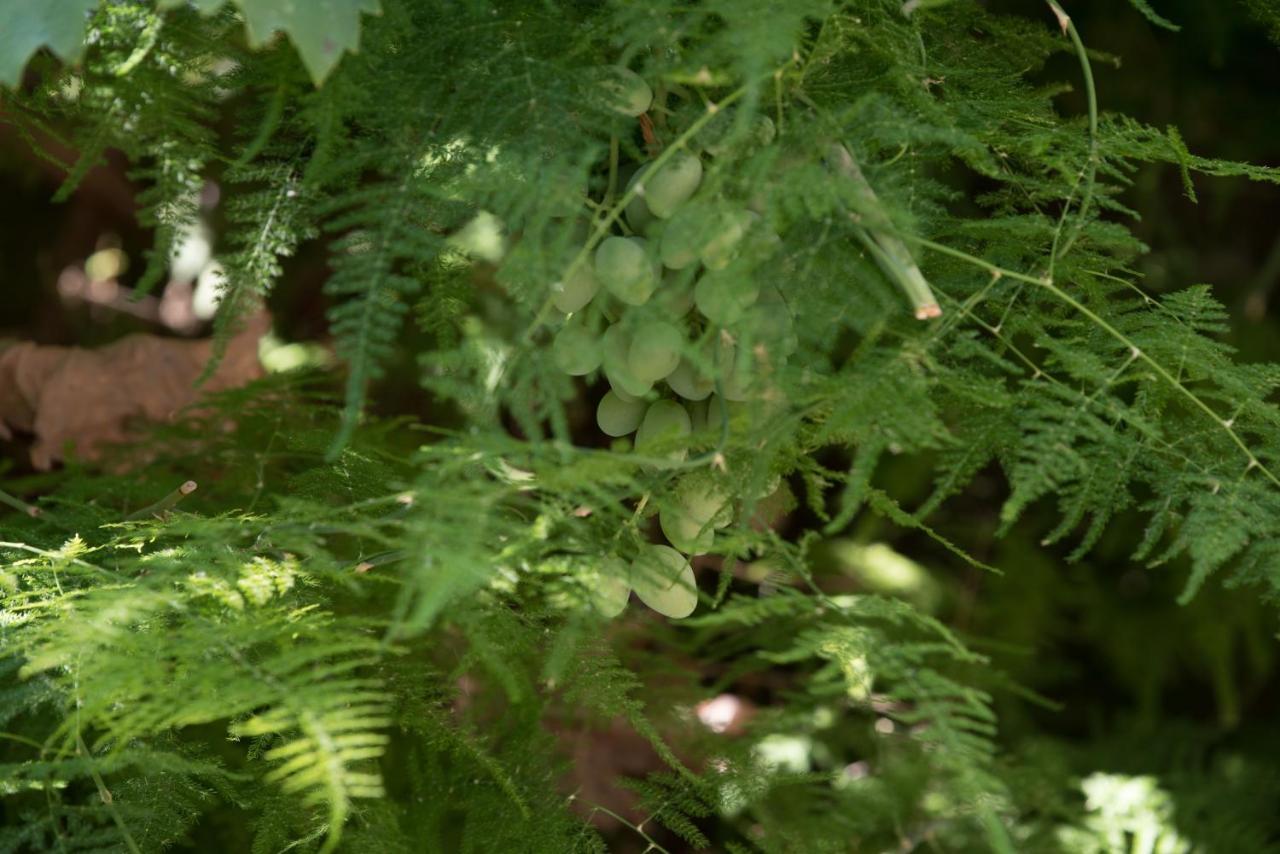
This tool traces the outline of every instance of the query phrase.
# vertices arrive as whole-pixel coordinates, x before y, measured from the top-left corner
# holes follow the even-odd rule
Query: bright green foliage
[[[342,401],[315,392],[322,379],[265,380],[158,434],[129,474],[76,469],[31,485],[44,516],[3,515],[0,548],[0,850],[139,849],[206,844],[215,850],[606,851],[606,841],[587,820],[606,807],[573,793],[564,743],[613,726],[641,739],[655,770],[630,779],[647,819],[621,825],[643,845],[663,826],[690,846],[738,852],[1099,850],[1120,823],[1143,820],[1177,845],[1163,797],[1138,774],[1074,780],[1061,759],[1001,743],[995,700],[1028,693],[936,616],[937,595],[872,596],[852,570],[823,571],[821,540],[893,527],[937,539],[936,572],[999,563],[1010,585],[1025,578],[1026,647],[1039,617],[1078,590],[1021,559],[1059,543],[1084,559],[1120,518],[1147,526],[1132,556],[1196,603],[1222,593],[1213,576],[1280,594],[1280,414],[1271,402],[1280,368],[1238,362],[1220,339],[1227,317],[1207,285],[1149,297],[1131,271],[1144,246],[1126,229],[1125,188],[1141,163],[1174,164],[1193,198],[1192,174],[1280,183],[1277,170],[1196,157],[1177,134],[1104,113],[1095,126],[1060,112],[1044,76],[1089,60],[1047,20],[994,15],[978,2],[925,3],[738,0],[624,3],[336,1],[238,3],[256,51],[241,45],[242,22],[219,2],[158,12],[138,3],[102,2],[79,67],[37,59],[29,86],[5,96],[6,116],[36,140],[45,129],[69,136],[68,195],[110,148],[128,157],[156,243],[143,287],[161,280],[174,237],[196,219],[200,186],[215,173],[227,197],[221,337],[274,290],[286,258],[310,242],[327,252],[330,331],[346,371]],[[1034,542],[1007,566],[934,531],[976,481],[1001,493],[1004,542]],[[411,375],[432,397],[425,431],[366,415],[366,402],[391,373]],[[70,23],[41,12],[0,38],[0,74],[11,80],[38,40],[71,56]],[[723,692],[769,697],[768,710],[729,737],[699,722],[696,708]],[[627,66],[653,93],[643,123],[601,101],[595,68]],[[1266,763],[1248,755],[1225,770],[1205,761],[1201,778],[1274,793]],[[483,212],[502,227],[501,246],[478,262],[454,238]],[[1250,850],[1274,835],[1250,801],[1222,833]],[[885,470],[908,463],[928,472],[930,494],[904,498],[884,484]],[[190,477],[202,487],[164,518],[124,521]],[[1130,816],[1091,806],[1096,791],[1128,784],[1143,797]],[[1268,632],[1259,616],[1211,637],[1211,649],[1245,647]],[[1153,681],[1140,634],[1114,668]],[[601,280],[568,302],[555,284],[585,268]],[[692,478],[702,495],[726,496],[732,512],[687,504]],[[653,353],[641,336],[661,323],[679,331]],[[696,570],[658,536],[712,556]],[[937,297],[942,317],[917,320],[923,290]],[[678,623],[628,604],[619,569],[639,598]],[[668,232],[710,212],[696,241]],[[303,62],[267,34],[280,28],[297,44]],[[1048,533],[1025,530],[1047,512],[1057,521]],[[670,575],[640,575],[656,553]]]

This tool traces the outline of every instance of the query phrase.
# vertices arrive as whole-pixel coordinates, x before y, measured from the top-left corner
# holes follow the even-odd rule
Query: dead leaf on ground
[[[139,437],[141,422],[170,422],[185,408],[209,393],[241,386],[263,375],[257,354],[258,340],[270,329],[271,317],[264,309],[246,319],[238,333],[228,342],[226,352],[215,373],[197,388],[196,383],[212,356],[213,339],[192,341],[141,334],[132,335],[98,349],[37,345],[26,341],[0,350],[0,437],[12,438],[14,431],[35,434],[30,453],[34,468],[48,470],[72,448],[79,459],[98,460],[107,445],[127,442]]]

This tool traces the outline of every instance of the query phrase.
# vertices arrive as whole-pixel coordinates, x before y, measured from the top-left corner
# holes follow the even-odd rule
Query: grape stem
[[[864,209],[849,214],[857,225],[855,233],[887,276],[898,284],[912,303],[917,319],[925,320],[941,316],[941,311],[937,299],[906,245],[889,231],[891,224],[874,191],[847,147],[838,143],[830,146],[828,159],[833,168],[852,184],[855,194]]]
[[[188,480],[156,502],[141,509],[126,517],[125,521],[134,521],[146,518],[150,516],[158,516],[170,510],[186,497],[197,489],[197,483],[192,480]]]
[[[1089,146],[1087,162],[1083,171],[1084,189],[1078,210],[1076,223],[1067,239],[1058,247],[1057,240],[1061,233],[1061,225],[1055,236],[1055,245],[1050,257],[1051,264],[1063,256],[1071,249],[1083,230],[1093,198],[1099,161],[1098,118],[1098,107],[1096,87],[1087,51],[1072,19],[1056,0],[1046,0],[1064,34],[1069,36],[1082,71],[1085,86],[1088,114]],[[1064,208],[1063,217],[1068,212]]]
[[[0,504],[4,504],[33,518],[41,516],[41,510],[33,505],[28,504],[20,499],[3,490],[0,490]]]

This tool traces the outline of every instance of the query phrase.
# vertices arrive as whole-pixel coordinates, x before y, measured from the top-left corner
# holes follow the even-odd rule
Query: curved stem
[[[1246,470],[1257,468],[1275,487],[1280,487],[1280,478],[1262,463],[1235,429],[1230,419],[1223,419],[1205,402],[1183,384],[1158,362],[1143,351],[1130,339],[1095,312],[1057,286],[1049,278],[1038,278],[1001,267],[985,260],[936,242],[900,232],[901,238],[980,267],[993,274],[1039,286],[1085,317],[1116,341],[1129,348],[1135,359],[1143,362],[1194,406],[1210,417],[1245,455],[1248,463]]]
[[[1084,187],[1076,224],[1067,240],[1052,255],[1053,260],[1062,257],[1071,249],[1082,230],[1093,199],[1098,161],[1098,112],[1096,87],[1086,49],[1074,23],[1056,0],[1046,0],[1063,30],[1071,39],[1083,73],[1087,102],[1089,129],[1089,150],[1088,159],[1082,173],[1084,177]]]
[[[114,803],[113,797],[103,778],[97,769],[92,756],[79,731],[76,731],[76,740],[78,751],[87,761],[90,774],[96,786],[100,799],[110,814],[122,836],[123,843],[131,854],[142,854],[141,850],[131,834],[127,825]]]
[[[28,504],[20,499],[3,490],[0,490],[0,503],[11,507],[33,518],[41,516],[41,511],[38,507]]]

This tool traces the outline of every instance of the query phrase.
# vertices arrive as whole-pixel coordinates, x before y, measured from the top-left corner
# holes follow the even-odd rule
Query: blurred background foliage
[[[1063,801],[1070,777],[1086,781],[1080,795],[1095,821],[1128,834],[1113,850],[1141,850],[1135,840],[1151,839],[1158,850],[1188,850],[1201,839],[1230,840],[1234,851],[1280,850],[1280,682],[1277,678],[1276,609],[1253,590],[1231,590],[1213,582],[1189,606],[1172,607],[1186,576],[1186,566],[1136,566],[1127,556],[1142,524],[1137,515],[1117,518],[1097,549],[1084,560],[1068,562],[1069,546],[1044,547],[1038,540],[1058,518],[1045,506],[1005,538],[995,539],[1005,485],[992,470],[932,518],[934,528],[978,559],[1005,570],[1000,577],[962,566],[930,539],[868,514],[847,540],[828,544],[819,572],[848,574],[859,586],[900,594],[933,612],[994,661],[1001,735],[1037,772],[1012,788],[1025,807],[1048,816],[1075,812],[1081,803]],[[1111,0],[1077,0],[1066,5],[1092,51],[1101,106],[1158,127],[1176,126],[1191,151],[1204,156],[1280,166],[1280,47],[1250,13],[1250,3],[1162,0],[1153,7],[1183,28],[1176,33],[1154,27],[1129,5]],[[136,193],[120,157],[94,171],[67,203],[50,202],[61,175],[0,119],[0,337],[92,346],[134,331],[164,332],[157,304],[139,303],[120,311],[59,292],[59,275],[102,252],[99,262],[117,264],[119,286],[133,283],[151,238],[135,221]],[[1205,282],[1232,311],[1231,341],[1244,361],[1280,361],[1280,193],[1244,178],[1197,179],[1193,203],[1174,167],[1143,167],[1122,201],[1142,217],[1130,225],[1151,250],[1138,264],[1147,290],[1159,294]],[[279,339],[289,342],[325,342],[325,252],[315,241],[290,258],[270,300]],[[431,405],[411,370],[391,370],[372,398],[375,410],[428,417]],[[880,485],[908,506],[918,505],[931,489],[928,460],[918,458],[885,465]],[[993,10],[1048,16],[1041,4],[1020,0],[990,0]],[[1045,81],[1075,78],[1073,57],[1063,54],[1044,72]],[[1066,90],[1057,99],[1064,113],[1081,114],[1084,94]],[[3,453],[0,462],[10,474],[25,474],[19,454]],[[890,543],[896,552],[867,553],[863,543]],[[218,207],[209,206],[215,252]],[[401,356],[407,369],[414,359],[411,340]]]

